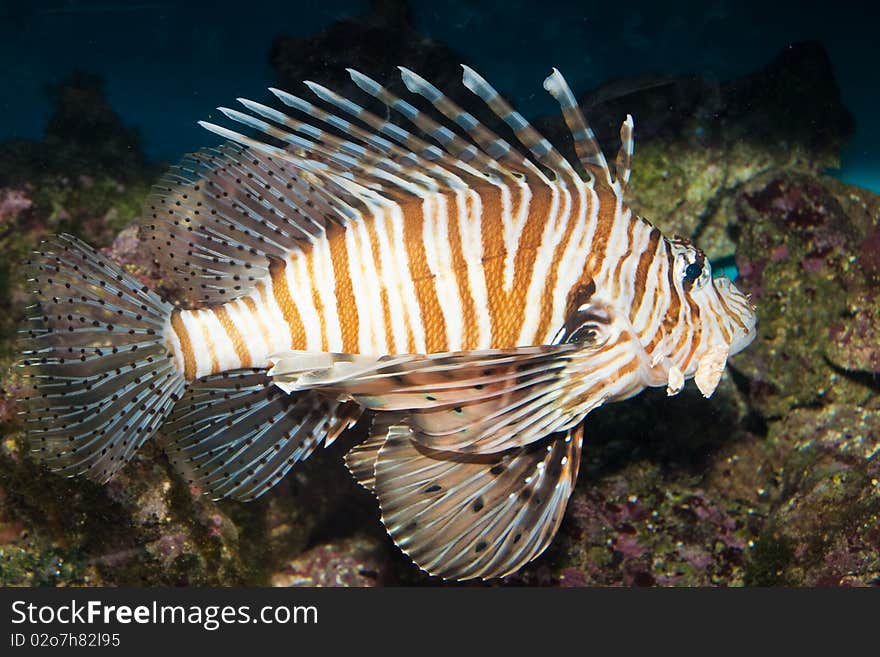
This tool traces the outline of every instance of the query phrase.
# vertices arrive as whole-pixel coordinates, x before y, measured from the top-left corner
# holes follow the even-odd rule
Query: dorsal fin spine
[[[410,157],[413,164],[433,173],[439,181],[464,186],[463,180],[454,172],[457,170],[469,176],[480,176],[477,172],[467,165],[448,156],[436,146],[424,141],[389,121],[385,121],[332,91],[314,82],[304,83],[322,100],[358,118],[378,133],[384,134],[410,151],[403,151],[406,157]],[[352,134],[356,127],[352,126]],[[357,131],[364,132],[359,127]]]
[[[411,92],[421,95],[431,102],[439,112],[462,127],[492,161],[504,161],[515,168],[524,170],[528,169],[525,159],[512,148],[510,144],[485,127],[472,115],[457,105],[436,87],[414,72],[404,67],[399,67],[404,83]],[[507,173],[506,168],[496,166],[496,170]]]
[[[354,82],[363,90],[397,111],[440,144],[452,156],[468,163],[472,161],[482,168],[497,168],[497,163],[490,161],[487,156],[444,126],[438,123],[418,110],[409,103],[400,99],[389,92],[375,81],[354,69],[347,69]]]
[[[417,171],[407,171],[397,163],[388,159],[387,154],[374,148],[368,148],[349,140],[341,139],[309,124],[294,119],[276,110],[246,99],[238,99],[245,107],[292,130],[301,132],[322,143],[348,153],[353,157],[355,161],[349,161],[351,165],[366,165],[367,167],[380,168],[393,172],[402,178],[410,177],[425,183],[431,179]],[[336,151],[324,149],[320,153],[332,158]]]
[[[577,185],[581,180],[568,161],[516,111],[501,96],[485,79],[468,66],[462,64],[463,74],[463,84],[471,91],[483,100],[496,115],[513,129],[518,139],[534,156],[541,163],[558,175],[569,179],[572,184]]]

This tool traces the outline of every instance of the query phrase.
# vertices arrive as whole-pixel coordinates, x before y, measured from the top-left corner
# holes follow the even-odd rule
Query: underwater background
[[[108,486],[57,477],[30,460],[18,413],[14,337],[27,301],[17,264],[47,234],[70,231],[101,248],[147,284],[161,286],[136,224],[147,192],[165,168],[185,153],[219,141],[196,125],[239,96],[268,101],[268,85],[296,92],[305,78],[356,96],[344,68],[352,65],[395,88],[396,65],[406,65],[447,90],[459,86],[461,62],[476,68],[558,145],[568,134],[542,81],[554,65],[566,75],[607,153],[616,152],[619,123],[628,112],[634,116],[636,146],[629,202],[666,234],[689,235],[757,304],[760,321],[757,341],[735,358],[710,401],[690,385],[676,398],[658,389],[590,413],[586,423],[582,470],[559,534],[544,555],[501,583],[513,585],[878,585],[880,580],[880,136],[877,17],[860,3],[666,2],[662,3],[349,1],[299,2],[11,2],[0,1],[0,254],[0,585],[363,585],[436,584],[400,554],[382,528],[374,500],[353,482],[339,460],[345,445],[335,445],[296,467],[281,484],[254,503],[210,502],[177,479],[160,449],[148,443]]]

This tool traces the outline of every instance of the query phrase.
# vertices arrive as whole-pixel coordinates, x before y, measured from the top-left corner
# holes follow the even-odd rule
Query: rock
[[[838,400],[860,402],[871,390],[846,372],[851,369],[868,369],[876,351],[869,341],[877,311],[873,288],[862,270],[855,265],[855,256],[864,240],[867,227],[850,219],[839,199],[842,192],[870,197],[875,195],[810,176],[787,174],[758,178],[744,188],[737,202],[741,235],[737,258],[743,287],[750,291],[759,313],[758,340],[734,361],[736,368],[750,379],[751,405],[766,417],[780,417],[794,407]]]
[[[334,543],[324,544],[311,548],[284,566],[282,570],[273,574],[270,581],[273,586],[361,587],[366,586],[377,586],[383,584],[383,573],[387,559],[384,545],[364,537],[357,536]]]
[[[875,401],[872,409],[832,403],[819,409],[795,409],[784,419],[772,425],[768,439],[786,445],[788,454],[782,469],[782,486],[773,501],[772,510],[756,542],[755,555],[747,567],[746,584],[770,585],[777,584],[819,586],[866,585],[880,583],[880,468],[877,457],[880,452],[880,411]]]

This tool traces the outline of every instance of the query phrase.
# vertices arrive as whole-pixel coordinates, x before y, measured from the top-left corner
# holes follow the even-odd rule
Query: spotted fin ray
[[[375,464],[381,448],[388,437],[399,436],[410,437],[411,430],[408,426],[400,424],[402,419],[399,414],[389,413],[378,413],[373,416],[369,435],[366,440],[354,446],[345,454],[344,461],[346,466],[350,473],[360,485],[370,492],[375,492]]]
[[[106,257],[71,235],[60,235],[45,242],[25,266],[36,302],[20,345],[23,355],[19,362],[25,383],[21,403],[26,414],[25,427],[34,456],[54,470],[69,476],[81,474],[102,483],[110,479],[158,429],[184,391],[185,381],[165,343],[165,333],[172,307]]]
[[[504,577],[543,552],[559,527],[578,472],[583,429],[579,426],[563,433],[557,433],[531,445],[492,455],[467,455],[428,449],[401,431],[389,433],[378,453],[375,465],[375,489],[386,530],[398,546],[424,571],[448,579],[460,579]]]
[[[207,376],[191,384],[182,399],[176,405],[162,432],[168,440],[165,448],[173,465],[190,483],[196,483],[214,498],[228,497],[244,501],[259,497],[277,483],[295,463],[305,459],[319,446],[330,444],[342,431],[356,422],[362,410],[354,402],[341,402],[316,392],[303,392],[288,396],[271,383],[264,369],[246,369]]]
[[[163,277],[177,286],[179,299],[190,306],[227,302],[244,295],[269,273],[271,258],[279,258],[322,235],[330,223],[342,223],[347,219],[343,209],[326,189],[313,185],[307,173],[282,160],[270,158],[258,151],[249,151],[234,143],[227,143],[215,149],[208,148],[189,155],[169,171],[155,186],[144,207],[142,227]]]

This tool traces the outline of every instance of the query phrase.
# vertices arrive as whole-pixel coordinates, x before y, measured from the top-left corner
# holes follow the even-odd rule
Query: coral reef
[[[589,416],[581,474],[561,529],[546,554],[497,585],[863,585],[880,583],[880,299],[880,197],[823,176],[852,130],[823,51],[813,43],[789,48],[762,72],[725,86],[691,78],[618,84],[581,98],[602,140],[610,149],[624,112],[636,115],[637,145],[631,203],[665,231],[696,237],[712,258],[735,254],[743,288],[751,292],[760,316],[758,340],[735,359],[710,401],[690,386],[673,399],[658,389],[596,411]],[[250,504],[209,500],[173,474],[158,441],[149,444],[106,486],[52,476],[29,458],[14,400],[18,389],[11,338],[26,299],[14,264],[48,232],[73,231],[99,246],[147,285],[165,290],[135,224],[141,202],[157,173],[141,156],[136,131],[123,125],[104,100],[98,80],[80,75],[55,90],[57,108],[43,142],[6,142],[0,162],[0,270],[0,585],[280,585],[358,586],[438,583],[417,570],[384,535],[373,498],[353,482],[340,463],[344,440],[299,465],[270,493]],[[326,53],[338,53],[339,70],[354,59],[369,72],[386,74],[401,62],[443,76],[458,76],[453,52],[416,34],[401,3],[375,3],[368,19],[341,22],[310,40],[279,39],[270,54],[283,87],[304,78],[325,79]],[[539,123],[551,136],[564,134],[557,117]],[[383,51],[391,33],[397,51]],[[360,44],[355,54],[338,43]]]

